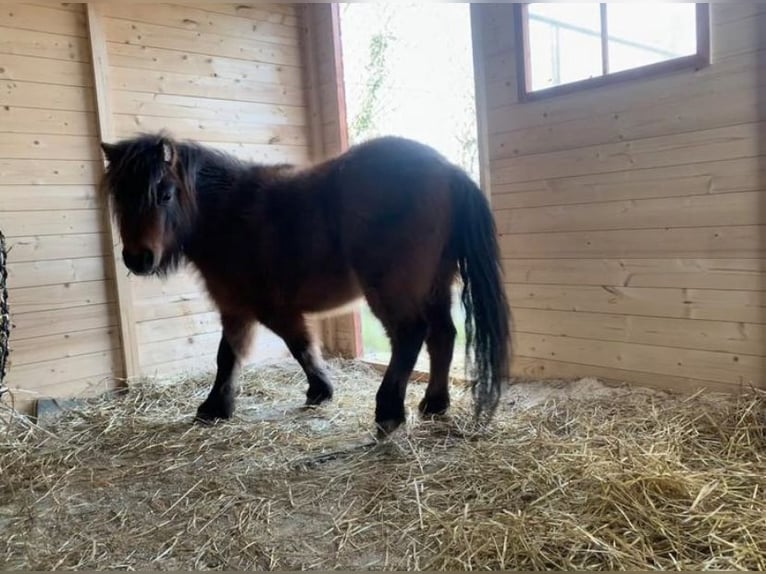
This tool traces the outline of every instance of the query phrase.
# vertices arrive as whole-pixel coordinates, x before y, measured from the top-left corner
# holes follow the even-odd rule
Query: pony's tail
[[[488,202],[481,190],[464,171],[456,171],[452,184],[456,210],[453,231],[453,238],[457,248],[458,266],[463,286],[461,299],[465,310],[466,352],[466,368],[474,372],[472,387],[477,418],[490,420],[498,404],[504,379],[508,376],[510,357],[510,312],[505,293],[495,222]]]

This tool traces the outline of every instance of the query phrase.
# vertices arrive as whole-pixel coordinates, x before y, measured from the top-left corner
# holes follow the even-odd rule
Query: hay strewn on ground
[[[191,415],[208,388],[208,378],[191,379],[175,387],[163,382],[142,382],[118,399],[97,399],[46,429],[11,422],[0,437],[0,568],[287,569],[309,568],[700,569],[766,569],[766,397],[761,393],[738,399],[704,395],[685,399],[652,392],[612,390],[587,380],[567,387],[519,385],[507,396],[490,433],[471,433],[469,398],[458,396],[451,420],[427,422],[412,418],[407,429],[385,444],[370,446],[373,399],[380,375],[356,362],[333,363],[338,399],[331,405],[312,411],[298,410],[304,388],[302,375],[291,362],[248,371],[236,421],[210,428],[189,425]],[[413,410],[424,386],[410,385],[410,406]]]

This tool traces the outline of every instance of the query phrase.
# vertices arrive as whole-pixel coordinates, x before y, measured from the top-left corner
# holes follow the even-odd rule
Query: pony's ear
[[[162,138],[161,143],[163,161],[169,165],[173,165],[176,160],[176,150],[175,146],[172,141],[166,138]]]
[[[113,163],[117,161],[122,154],[122,150],[118,144],[113,144],[102,142],[101,144],[101,148],[103,151],[105,157],[109,163]]]

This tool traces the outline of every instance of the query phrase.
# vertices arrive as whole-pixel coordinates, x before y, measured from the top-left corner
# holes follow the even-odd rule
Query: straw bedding
[[[94,399],[44,428],[30,425],[3,409],[0,442],[0,569],[53,569],[297,569],[301,568],[390,569],[766,569],[766,396],[758,391],[739,398],[703,394],[685,398],[643,390],[614,389],[592,382],[519,384],[506,394],[492,428],[477,432],[470,424],[470,398],[457,387],[452,416],[448,420],[422,421],[414,417],[390,441],[374,446],[370,432],[374,396],[380,374],[356,362],[333,362],[337,400],[317,410],[300,410],[303,377],[291,361],[258,368],[246,372],[236,420],[210,428],[189,425],[190,417],[208,388],[209,377],[140,381],[121,397]],[[411,412],[424,387],[413,383],[408,396]]]

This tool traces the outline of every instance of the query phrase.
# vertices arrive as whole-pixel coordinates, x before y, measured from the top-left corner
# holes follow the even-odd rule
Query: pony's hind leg
[[[310,333],[302,314],[288,314],[271,321],[264,321],[265,325],[284,340],[294,358],[298,361],[308,379],[308,389],[306,395],[306,405],[311,406],[320,404],[331,399],[333,395],[333,388],[329,378],[323,366],[319,351],[314,344]]]
[[[426,319],[428,323],[428,333],[426,339],[426,344],[430,359],[430,367],[429,380],[425,395],[419,404],[419,410],[424,415],[441,415],[446,412],[450,404],[448,383],[450,366],[453,356],[456,331],[451,315],[451,296],[448,288],[446,295],[441,295],[438,300],[428,304],[426,311]]]
[[[426,322],[420,318],[403,321],[387,328],[391,340],[392,356],[376,396],[376,404],[375,421],[377,425],[379,437],[383,438],[400,426],[405,420],[405,400],[407,384],[416,362],[426,334]]]
[[[217,354],[217,374],[212,388],[207,398],[198,408],[196,418],[199,422],[212,422],[217,419],[228,419],[233,415],[236,390],[236,380],[241,364],[242,359],[247,353],[252,337],[252,323],[235,317],[222,315],[221,319],[223,331]]]

